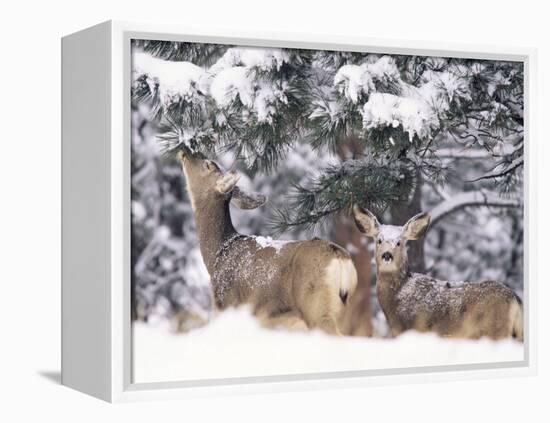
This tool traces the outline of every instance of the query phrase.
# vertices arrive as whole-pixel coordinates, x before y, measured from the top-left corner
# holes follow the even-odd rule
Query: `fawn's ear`
[[[378,234],[380,225],[375,215],[368,210],[364,209],[357,205],[353,205],[353,216],[356,224],[360,231],[366,235],[375,238]]]
[[[219,193],[224,195],[230,193],[235,188],[240,176],[236,171],[231,171],[226,173],[218,179],[216,183],[215,188]]]
[[[426,232],[428,228],[430,222],[431,216],[427,213],[419,213],[411,218],[408,222],[404,225],[403,230],[404,237],[409,240],[417,240],[421,238]]]
[[[247,192],[242,189],[238,186],[233,189],[231,201],[234,205],[241,209],[248,210],[255,209],[265,204],[267,200],[267,196],[259,193],[253,192]]]

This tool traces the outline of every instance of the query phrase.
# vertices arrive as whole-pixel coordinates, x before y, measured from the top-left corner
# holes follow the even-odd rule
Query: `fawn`
[[[412,329],[422,332],[431,331],[445,337],[470,338],[479,338],[484,336],[494,339],[498,339],[512,336],[521,341],[523,340],[523,313],[521,301],[512,289],[497,281],[485,281],[477,283],[467,282],[454,283],[435,279],[427,275],[410,272],[407,259],[407,241],[420,239],[426,233],[430,220],[430,214],[421,213],[413,217],[403,226],[381,225],[372,213],[356,205],[353,209],[354,220],[360,231],[376,241],[375,256],[377,268],[376,290],[380,305],[387,319],[392,335],[396,336],[404,331]]]

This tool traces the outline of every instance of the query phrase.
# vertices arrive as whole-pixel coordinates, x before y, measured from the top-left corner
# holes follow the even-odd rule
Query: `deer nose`
[[[391,261],[393,258],[392,254],[389,252],[384,252],[381,257],[385,261]]]

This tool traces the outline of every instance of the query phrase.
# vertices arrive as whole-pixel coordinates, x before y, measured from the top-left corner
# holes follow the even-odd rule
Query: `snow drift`
[[[487,339],[477,340],[451,340],[440,338],[433,334],[406,333],[395,339],[385,339],[350,337],[336,338],[314,330],[306,333],[262,329],[247,309],[241,308],[220,313],[209,325],[185,334],[173,334],[163,325],[153,326],[135,322],[133,330],[134,354],[134,380],[139,383],[150,382],[296,374],[418,367],[520,361],[524,358],[523,345],[511,339],[495,342]]]

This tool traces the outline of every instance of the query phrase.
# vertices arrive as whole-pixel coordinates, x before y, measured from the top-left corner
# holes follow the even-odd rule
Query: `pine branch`
[[[502,170],[490,172],[484,175],[470,181],[468,182],[475,182],[488,179],[494,179],[503,177],[513,173],[518,168],[523,165],[524,162],[523,155],[513,160],[513,161]]]
[[[437,157],[441,159],[472,159],[481,160],[489,158],[490,154],[486,150],[470,148],[441,148],[434,151],[433,154]]]
[[[360,160],[352,160],[324,169],[319,177],[311,179],[306,184],[294,186],[294,192],[289,195],[285,202],[286,206],[284,210],[280,209],[276,210],[276,215],[270,226],[277,233],[296,227],[302,227],[307,230],[311,230],[324,223],[329,216],[350,210],[354,203],[379,213],[383,212],[389,205],[407,201],[414,184],[414,169],[406,162],[381,163],[371,157],[366,157]]]
[[[458,194],[440,203],[430,211],[431,221],[432,226],[436,225],[441,220],[451,214],[461,210],[467,207],[479,207],[483,206],[490,207],[497,207],[514,208],[521,207],[521,203],[518,199],[501,197],[493,193],[487,193],[480,191],[472,191]]]
[[[204,44],[184,42],[169,41],[151,40],[133,40],[133,47],[140,49],[158,58],[173,61],[185,61],[194,63],[201,66],[210,66],[216,62],[230,46],[228,45],[208,44]]]

